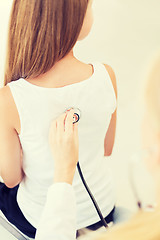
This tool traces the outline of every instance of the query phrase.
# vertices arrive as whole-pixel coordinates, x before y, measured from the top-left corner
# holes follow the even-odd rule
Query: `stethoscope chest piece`
[[[73,120],[73,124],[78,122],[79,121],[81,116],[81,112],[80,109],[76,108],[74,108],[74,113]]]
[[[73,123],[74,125],[76,123],[80,120],[81,116],[81,112],[79,108],[76,108],[72,107],[73,111],[74,109]],[[71,109],[70,107],[69,109]]]

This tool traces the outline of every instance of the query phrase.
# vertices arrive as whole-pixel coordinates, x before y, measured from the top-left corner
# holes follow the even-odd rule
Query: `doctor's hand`
[[[74,109],[71,109],[58,117],[58,118],[51,123],[51,125],[49,133],[49,142],[54,160],[54,182],[66,182],[70,184],[72,184],[73,179],[75,172],[76,166],[78,161],[79,153],[78,129],[78,123],[73,124]]]

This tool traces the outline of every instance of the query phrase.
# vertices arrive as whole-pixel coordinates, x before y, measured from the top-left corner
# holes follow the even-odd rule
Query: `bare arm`
[[[14,120],[15,120],[13,112],[13,106],[14,102],[10,92],[9,87],[4,87],[0,89],[0,174],[4,182],[7,186],[11,188],[15,186],[20,183],[23,177],[22,163],[21,158],[22,154],[20,141],[17,132],[13,126]]]
[[[104,144],[104,156],[110,156],[112,153],[113,148],[115,139],[116,126],[117,114],[117,110],[115,110],[115,111],[112,115],[112,116],[109,127],[106,134]],[[108,72],[112,82],[114,90],[115,90],[116,97],[117,99],[117,89],[116,78],[114,72],[110,66],[105,64],[106,69]]]

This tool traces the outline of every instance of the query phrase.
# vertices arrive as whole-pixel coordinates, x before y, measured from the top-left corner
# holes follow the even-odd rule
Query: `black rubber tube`
[[[101,221],[102,221],[103,226],[106,228],[108,228],[108,225],[103,216],[100,209],[99,208],[99,207],[93,195],[86,182],[83,176],[80,166],[79,161],[77,164],[78,171],[84,186],[85,186],[86,189],[92,201],[99,216]]]

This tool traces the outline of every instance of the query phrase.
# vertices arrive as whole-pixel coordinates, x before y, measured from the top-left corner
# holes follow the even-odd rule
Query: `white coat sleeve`
[[[47,240],[45,239],[54,240],[75,240],[76,238],[76,203],[73,188],[70,184],[64,183],[55,183],[49,188],[46,202],[41,218],[37,228],[36,236],[35,240]]]

